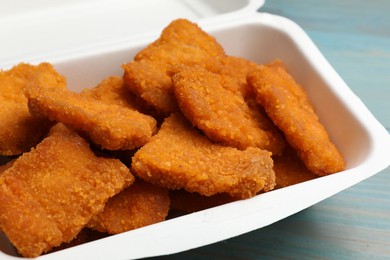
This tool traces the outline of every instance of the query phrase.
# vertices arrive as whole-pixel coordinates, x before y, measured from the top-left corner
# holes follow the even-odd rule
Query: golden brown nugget
[[[282,156],[273,156],[274,164],[274,169],[276,177],[276,187],[280,188],[285,187],[307,181],[319,177],[307,169],[306,167],[297,155],[295,150],[288,145],[284,150]]]
[[[5,156],[18,155],[29,150],[39,142],[47,133],[52,124],[50,121],[45,118],[34,116],[30,114],[27,104],[27,99],[24,94],[24,92],[32,79],[45,85],[49,84],[54,87],[65,87],[66,83],[64,78],[56,72],[50,64],[44,63],[38,65],[20,64],[7,71],[0,71],[0,154]]]
[[[141,60],[129,63],[123,66],[125,70],[124,79],[126,85],[132,93],[144,101],[150,106],[154,108],[161,116],[165,116],[174,111],[178,111],[178,107],[174,96],[170,76],[167,75],[165,65],[155,62]]]
[[[243,151],[231,147],[227,147],[212,143],[209,139],[202,135],[188,123],[181,114],[173,114],[164,121],[159,132],[144,146],[135,153],[132,163],[133,172],[141,178],[153,184],[171,189],[184,189],[189,192],[197,192],[207,197],[219,193],[226,193],[235,198],[248,198],[255,195],[262,190],[267,191],[272,190],[275,184],[275,176],[273,170],[273,163],[270,152],[251,147]]]
[[[293,148],[297,150],[299,156],[309,170],[318,175],[325,175],[341,171],[345,168],[345,163],[342,156],[330,139],[324,127],[320,122],[302,87],[290,76],[282,66],[259,66],[259,68],[248,76],[248,82],[253,88],[256,94],[256,100],[262,105],[269,116],[275,124],[284,134],[288,142]]]
[[[107,200],[122,190],[133,182],[134,178],[127,167],[118,160],[98,157],[91,151],[87,142],[82,138],[59,123],[58,125],[54,126],[49,137],[45,138],[37,147],[19,157],[10,168],[6,169],[0,177],[0,225],[3,231],[21,254],[26,257],[35,257],[62,243],[71,241],[90,220],[95,215],[102,211]]]
[[[225,54],[224,50],[221,45],[217,42],[215,38],[203,31],[197,24],[185,19],[176,19],[169,24],[162,32],[158,40],[152,43],[146,48],[142,50],[135,56],[134,60],[154,60],[158,58],[162,59],[164,63],[171,65],[180,64],[183,62],[189,62],[193,65],[209,61],[213,56],[216,57]],[[177,53],[175,57],[171,55]]]
[[[31,113],[36,115],[45,116],[54,121],[61,122],[70,127],[80,131],[91,139],[95,143],[109,150],[129,150],[144,145],[150,138],[156,129],[156,120],[152,117],[130,109],[116,105],[112,105],[71,92],[65,89],[60,89],[46,88],[35,85],[26,92],[28,99],[28,105]]]
[[[104,211],[95,216],[88,224],[88,227],[101,232],[106,232],[110,234],[116,234],[142,227],[164,221],[168,214],[170,204],[170,200],[168,190],[145,182],[143,180],[137,179],[134,184],[124,190],[109,200],[105,206]]]
[[[271,127],[272,123],[270,122],[268,127],[264,124],[265,118],[259,118],[260,114],[254,115],[243,97],[225,88],[226,78],[229,76],[224,76],[212,73],[201,67],[183,67],[180,71],[172,77],[174,87],[175,95],[182,112],[191,123],[203,131],[207,137],[216,142],[243,150],[249,147],[257,147],[271,151],[274,154],[280,154],[284,146],[284,141],[275,128]]]
[[[158,118],[158,114],[153,108],[149,106],[141,99],[136,96],[130,92],[123,82],[123,78],[118,76],[110,76],[102,81],[99,85],[93,88],[89,89],[84,89],[80,94],[83,96],[93,98],[108,104],[119,105],[133,110],[137,110],[142,113]]]
[[[51,63],[44,62],[37,65],[33,65],[24,63],[21,63],[14,67],[9,70],[9,73],[16,77],[28,82],[33,81],[39,82],[40,84],[53,87],[57,87],[66,88],[66,81],[65,77],[58,73],[55,69]]]
[[[135,99],[135,96],[130,93],[124,85],[122,77],[116,76],[110,76],[102,81],[99,85],[93,88],[89,89],[84,89],[80,94],[86,97],[90,97],[108,104],[113,104],[129,108],[136,111],[137,107]]]
[[[217,70],[221,63],[220,58],[225,56],[224,50],[214,38],[206,33],[197,25],[185,19],[178,19],[169,24],[163,31],[159,38],[137,54],[132,62],[123,65],[124,73],[124,81],[131,92],[145,100],[149,104],[165,115],[178,110],[173,92],[169,71],[175,66],[180,64],[193,65],[201,65],[213,71]]]
[[[227,56],[220,60],[222,64],[217,70],[212,72],[222,75],[229,76],[225,78],[225,82],[224,87],[237,94],[247,98],[252,96],[251,88],[249,88],[246,80],[248,73],[256,69],[258,65],[253,62],[240,57],[231,56]]]
[[[225,193],[219,193],[212,196],[204,196],[197,193],[190,193],[186,191],[181,189],[182,190],[174,190],[170,191],[171,205],[171,209],[177,211],[185,213],[191,213],[222,205],[236,200],[238,199],[233,198]]]

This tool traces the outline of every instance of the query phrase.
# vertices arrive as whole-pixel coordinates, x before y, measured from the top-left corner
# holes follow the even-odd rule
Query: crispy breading
[[[249,73],[257,68],[257,64],[244,58],[232,56],[225,56],[221,61],[221,65],[218,69],[214,71],[210,70],[211,71],[218,74],[227,76],[229,77],[225,77],[225,81],[224,88],[228,89],[233,92],[246,98],[251,98],[252,94],[251,90],[248,86],[246,78]]]
[[[68,242],[74,238],[93,216],[102,211],[107,200],[132,183],[134,179],[128,168],[117,159],[103,158],[98,157],[90,150],[89,145],[85,140],[61,124],[57,124],[51,131],[50,135],[29,152],[25,153],[16,160],[10,168],[6,169],[0,177],[0,225],[3,231],[21,254],[27,257],[35,257],[64,242]]]
[[[145,61],[141,60],[142,61],[136,61],[126,64],[123,68],[125,69],[124,80],[130,91],[142,99],[151,106],[163,116],[178,110],[177,104],[174,96],[170,77],[166,74],[166,70],[163,66],[156,62]]]
[[[274,169],[276,177],[276,187],[279,188],[285,187],[296,184],[313,179],[319,176],[308,170],[304,164],[298,156],[293,148],[288,145],[284,150],[282,155],[278,156],[273,156],[274,164]]]
[[[287,141],[293,148],[297,150],[299,156],[309,170],[318,175],[325,175],[341,171],[345,168],[345,163],[343,157],[336,147],[330,140],[325,128],[321,123],[310,102],[304,90],[282,66],[259,66],[255,72],[251,72],[248,76],[248,82],[253,88],[256,95],[256,100],[262,105],[269,116],[275,124],[284,134]]]
[[[212,196],[204,196],[197,193],[191,193],[181,189],[179,190],[174,190],[170,191],[171,205],[171,209],[183,213],[191,213],[222,205],[236,200],[238,199],[233,198],[225,193],[219,193]]]
[[[145,103],[145,101],[130,92],[123,82],[123,78],[118,76],[110,76],[99,83],[96,87],[84,89],[80,94],[80,95],[96,99],[103,102],[108,104],[112,104],[126,107],[133,110],[137,110],[142,113],[153,116],[157,119],[159,115],[154,108]]]
[[[51,120],[64,123],[68,126],[80,131],[91,139],[95,143],[109,150],[129,150],[144,145],[150,138],[156,129],[156,120],[152,117],[130,109],[121,106],[108,104],[92,98],[82,96],[65,89],[57,89],[42,87],[38,85],[33,85],[26,93],[28,100],[28,105],[31,113],[37,115],[46,116]]]
[[[273,163],[270,152],[252,147],[242,151],[231,147],[227,147],[212,143],[209,139],[202,135],[180,114],[173,114],[164,121],[159,132],[144,146],[135,153],[132,163],[132,169],[134,173],[143,179],[156,185],[173,189],[184,189],[190,192],[197,192],[207,197],[219,193],[226,193],[237,198],[248,198],[255,195],[262,190],[266,191],[272,190],[275,184],[275,176],[273,170]]]
[[[172,77],[175,95],[182,112],[191,122],[204,132],[207,137],[214,141],[243,150],[249,147],[257,147],[271,151],[274,154],[280,154],[284,146],[284,141],[270,121],[268,121],[268,127],[265,123],[266,117],[259,118],[261,114],[254,114],[246,102],[243,96],[238,94],[226,87],[226,82],[230,82],[230,77],[212,73],[201,67],[182,67],[181,70]]]
[[[215,57],[220,55],[224,55],[225,53],[221,45],[217,42],[215,38],[203,31],[197,24],[185,19],[176,19],[166,26],[162,32],[159,39],[150,44],[148,47],[142,50],[135,56],[134,60],[161,60],[165,63],[172,65],[179,64],[183,62],[187,62],[193,65],[206,62]],[[171,55],[175,53],[179,54],[176,57]]]
[[[177,19],[168,25],[163,31],[160,37],[137,54],[132,62],[123,65],[124,72],[124,80],[128,88],[135,94],[143,99],[163,114],[167,115],[178,110],[173,93],[171,80],[168,72],[175,66],[180,64],[193,65],[201,65],[215,72],[221,64],[220,58],[225,56],[225,52],[218,42],[211,36],[206,33],[196,24],[184,19]]]
[[[66,84],[65,79],[55,71],[51,64],[43,63],[38,65],[20,64],[7,71],[0,71],[0,155],[4,155],[9,156],[14,155],[18,155],[29,150],[37,144],[47,133],[52,124],[50,121],[45,118],[34,116],[30,114],[27,104],[27,99],[24,94],[24,92],[28,86],[31,80],[37,81],[45,85],[49,84],[53,87],[63,88]]]
[[[21,63],[14,67],[9,70],[10,74],[27,82],[34,81],[38,82],[41,84],[48,86],[66,88],[66,81],[65,77],[57,72],[52,64],[44,62],[37,65],[33,65],[24,63]]]
[[[112,234],[116,234],[164,221],[168,214],[170,203],[168,189],[155,186],[140,179],[137,179],[134,184],[133,184],[109,200],[108,201],[105,206],[104,211],[95,216],[88,224],[88,227],[101,232],[106,232]]]
[[[100,84],[93,88],[87,88],[83,90],[79,95],[89,97],[99,100],[108,104],[113,104],[129,108],[134,110],[137,109],[136,100],[135,96],[131,94],[123,84],[123,80],[122,77],[116,76],[110,76],[102,81]]]

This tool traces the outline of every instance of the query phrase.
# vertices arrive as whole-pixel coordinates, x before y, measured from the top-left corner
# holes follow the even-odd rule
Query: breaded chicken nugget
[[[183,62],[189,62],[193,65],[206,62],[213,58],[212,56],[216,57],[225,53],[221,45],[217,42],[215,38],[203,31],[197,24],[185,19],[176,19],[169,24],[162,32],[159,39],[152,43],[146,48],[142,50],[135,56],[134,60],[152,60],[161,59],[165,63],[171,65],[180,64]],[[176,53],[178,55],[171,56]]]
[[[105,206],[104,211],[95,216],[88,224],[88,227],[101,232],[106,232],[110,234],[116,234],[164,221],[168,214],[170,203],[168,189],[162,188],[148,183],[142,180],[137,179],[134,184],[124,190],[120,193],[110,199]]]
[[[259,66],[257,70],[248,75],[248,82],[253,88],[256,95],[256,100],[262,105],[269,116],[275,124],[284,134],[288,142],[293,148],[297,150],[299,156],[309,170],[318,175],[325,175],[341,171],[345,168],[345,163],[342,156],[330,139],[324,127],[320,122],[304,90],[291,76],[282,66]]]
[[[118,76],[110,76],[102,81],[100,84],[93,88],[88,89],[84,89],[80,94],[83,96],[93,98],[108,104],[112,104],[122,106],[133,110],[137,110],[142,113],[158,118],[158,113],[152,107],[145,103],[145,101],[139,98],[130,92],[123,82],[123,78]]]
[[[144,146],[135,153],[132,163],[133,172],[143,179],[153,184],[171,189],[184,189],[190,192],[197,192],[207,197],[219,193],[226,193],[235,198],[248,198],[255,195],[262,190],[266,191],[272,190],[275,184],[275,178],[273,170],[273,163],[270,152],[251,147],[243,151],[213,143],[190,125],[181,114],[173,114],[164,121],[159,132]]]
[[[229,77],[225,77],[225,81],[224,88],[225,88],[245,98],[253,97],[252,96],[251,88],[249,88],[247,82],[246,78],[249,73],[257,68],[258,65],[255,63],[240,57],[231,56],[227,56],[220,60],[222,64],[216,71],[211,71],[217,74],[228,76]]]
[[[47,63],[36,65],[20,64],[8,71],[0,71],[0,154],[5,156],[18,155],[29,150],[37,144],[47,133],[52,124],[50,121],[45,118],[34,116],[30,114],[27,104],[27,99],[24,94],[24,92],[28,86],[29,82],[33,80],[37,81],[44,85],[49,84],[54,87],[65,87],[65,79],[55,71],[51,65]]]
[[[159,39],[152,43],[136,55],[133,62],[123,65],[125,83],[132,92],[166,115],[170,113],[178,110],[173,93],[170,76],[168,75],[171,68],[179,64],[194,65],[201,65],[215,72],[221,64],[220,58],[225,56],[224,50],[217,42],[214,38],[206,33],[196,24],[184,19],[178,19],[169,24],[163,31]]]
[[[191,193],[181,189],[182,190],[174,190],[170,191],[171,205],[171,209],[177,211],[185,213],[191,213],[228,203],[237,200],[225,193],[219,193],[212,196],[204,196],[197,193]]]
[[[162,65],[156,62],[145,61],[141,60],[142,61],[136,61],[126,64],[123,68],[125,69],[124,80],[126,85],[130,91],[150,105],[163,116],[167,115],[171,112],[179,110],[174,96],[171,82],[171,78],[167,75],[165,66]]]
[[[130,109],[121,106],[109,104],[71,92],[65,89],[57,89],[42,87],[38,85],[34,85],[26,93],[28,100],[28,105],[31,113],[37,115],[46,116],[51,120],[64,123],[68,126],[80,131],[91,139],[95,143],[109,150],[129,150],[144,145],[150,138],[156,129],[156,120],[152,117]]]
[[[263,118],[259,118],[260,114],[254,115],[243,97],[225,88],[226,81],[229,81],[229,77],[212,73],[201,67],[182,67],[179,73],[175,74],[172,78],[175,95],[182,112],[191,123],[203,131],[207,137],[214,141],[243,150],[249,147],[257,147],[271,151],[274,154],[279,154],[283,149],[285,143],[271,122],[267,126],[263,123],[268,119]]]
[[[123,84],[123,80],[122,77],[116,76],[110,76],[102,81],[99,85],[95,87],[90,89],[86,88],[79,95],[92,98],[99,100],[108,104],[113,104],[129,108],[135,110],[137,109],[135,98],[135,96],[131,94]]]
[[[34,81],[38,82],[43,85],[54,87],[58,87],[65,88],[66,86],[66,79],[56,71],[52,64],[44,62],[37,65],[33,65],[22,63],[10,69],[9,72],[10,74],[27,82]]]
[[[51,129],[51,134],[33,149],[19,157],[10,168],[6,169],[0,177],[0,225],[3,231],[21,254],[26,257],[35,257],[62,243],[71,241],[90,220],[95,215],[102,211],[107,200],[122,190],[133,182],[134,178],[127,167],[118,160],[98,157],[90,150],[89,145],[84,139],[68,129],[64,125],[58,124]]]
[[[274,169],[276,177],[276,187],[280,188],[285,187],[296,184],[313,179],[319,177],[307,169],[305,165],[297,155],[295,150],[288,145],[284,150],[282,156],[273,156],[274,164]]]

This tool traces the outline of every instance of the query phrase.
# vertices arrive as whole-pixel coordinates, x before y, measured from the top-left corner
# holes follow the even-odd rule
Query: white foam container
[[[256,11],[264,1],[172,1],[146,0],[139,2],[122,0],[110,1],[69,1],[52,5],[50,1],[41,0],[42,8],[16,10],[13,6],[8,6],[9,15],[2,9],[0,13],[0,35],[6,35],[2,30],[12,31],[13,26],[20,31],[20,22],[5,29],[1,26],[5,21],[32,18],[30,26],[38,31],[37,38],[31,35],[31,47],[27,50],[17,44],[18,37],[7,39],[10,52],[0,49],[0,68],[7,68],[22,61],[36,63],[43,61],[52,62],[58,71],[67,77],[70,90],[79,91],[85,87],[92,87],[109,75],[122,75],[121,64],[129,62],[138,51],[159,36],[160,32],[172,19],[183,17],[199,23],[202,28],[217,38],[228,54],[244,57],[259,63],[269,62],[276,58],[283,60],[296,80],[305,88],[332,140],[339,148],[347,161],[347,169],[342,172],[273,191],[244,200],[179,217],[160,223],[41,256],[40,259],[131,259],[170,254],[217,242],[266,226],[311,206],[385,169],[390,163],[390,136],[335,71],[302,29],[292,21],[282,17]],[[0,237],[0,255],[0,259],[17,259],[15,252],[5,239]],[[68,24],[82,16],[87,17],[93,22],[74,27],[74,31],[67,31]],[[48,42],[43,36],[46,29],[54,30],[58,27],[63,31]],[[99,33],[104,24],[104,30],[113,31],[106,38]],[[57,22],[53,24],[45,23],[45,18],[52,18]],[[126,14],[125,7],[130,14],[127,20],[121,16]],[[109,17],[100,22],[102,14]],[[119,17],[119,21],[110,21]],[[15,3],[19,1],[6,1]]]

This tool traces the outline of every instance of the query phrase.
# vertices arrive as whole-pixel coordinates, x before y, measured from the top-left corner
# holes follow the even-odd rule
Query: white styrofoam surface
[[[0,0],[0,67],[10,66],[17,61],[32,61],[40,58],[52,56],[59,53],[91,48],[97,45],[110,44],[122,40],[129,40],[133,38],[142,37],[152,31],[159,31],[172,20],[178,18],[186,18],[194,21],[217,22],[254,12],[263,4],[265,0],[145,0],[139,1],[117,0],[80,0],[62,1],[40,0],[29,1],[23,0]]]
[[[340,149],[347,162],[347,169],[339,173],[259,195],[251,199],[235,202],[173,219],[160,223],[42,256],[38,259],[130,259],[174,253],[219,241],[266,226],[306,208],[371,176],[389,166],[390,138],[387,132],[354,94],[328,63],[301,28],[289,20],[275,15],[254,13],[245,17],[201,25],[204,29],[214,35],[223,46],[228,54],[241,56],[260,63],[268,62],[276,58],[282,59],[298,82],[306,89],[323,123],[329,132],[332,139]],[[120,41],[110,45],[97,45],[93,48],[85,49],[49,57],[58,71],[67,77],[72,90],[79,91],[85,87],[91,87],[109,75],[122,75],[121,64],[129,62],[137,51],[159,36],[156,32],[144,38],[138,38],[130,42]],[[0,259],[15,259],[9,255],[0,253]],[[8,246],[3,243],[0,248]]]

